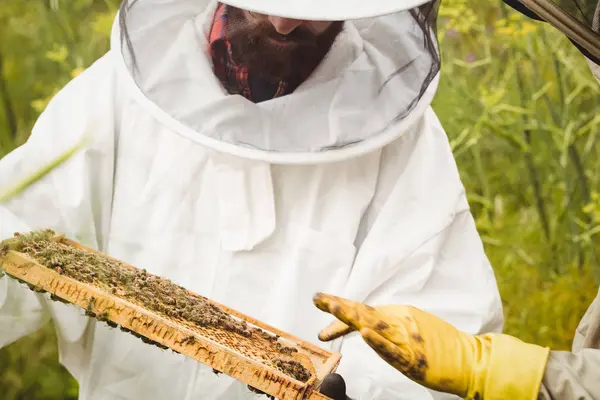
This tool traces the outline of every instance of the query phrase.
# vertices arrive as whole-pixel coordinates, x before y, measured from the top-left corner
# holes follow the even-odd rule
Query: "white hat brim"
[[[224,3],[242,9],[263,14],[302,20],[331,21],[341,21],[377,17],[411,9],[428,2],[428,0],[220,0]]]

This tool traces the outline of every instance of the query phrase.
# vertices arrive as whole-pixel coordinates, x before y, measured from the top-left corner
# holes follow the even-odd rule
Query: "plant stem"
[[[18,129],[17,120],[9,93],[8,88],[4,74],[3,61],[3,55],[0,51],[0,94],[3,103],[9,131],[10,133],[10,137],[12,141],[16,140]]]
[[[551,237],[549,221],[541,187],[540,181],[531,150],[532,142],[530,130],[525,130],[524,133],[525,140],[529,147],[525,154],[525,159],[531,182],[533,187],[536,204],[541,223],[546,239],[550,241]]]
[[[548,215],[534,158],[533,157],[531,148],[533,143],[530,130],[526,129],[523,133],[528,146],[525,155],[525,160],[533,188],[536,206],[538,214],[546,239],[550,245],[552,256],[551,258],[554,271],[557,271],[557,266],[556,247],[552,240]],[[526,108],[525,91],[525,85],[517,62],[515,64],[515,72],[520,101],[520,107]],[[502,3],[501,8],[504,18],[507,18],[506,6]],[[517,61],[517,56],[515,50],[511,48],[511,56],[513,60]],[[521,118],[524,125],[528,125],[524,114]]]
[[[0,194],[0,203],[3,203],[18,195],[24,191],[29,187],[41,179],[53,170],[69,159],[79,150],[84,146],[88,139],[86,135],[78,144],[73,146],[65,152],[32,174],[4,192]]]

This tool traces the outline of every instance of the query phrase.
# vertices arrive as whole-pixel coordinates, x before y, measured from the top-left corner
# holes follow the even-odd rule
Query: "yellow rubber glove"
[[[492,400],[533,400],[537,399],[550,350],[536,345],[527,344],[511,336],[500,334],[488,334],[476,336],[462,332],[435,316],[410,306],[387,306],[373,307],[320,293],[314,297],[314,304],[321,310],[332,314],[339,319],[319,333],[320,341],[329,341],[358,330],[366,343],[388,363],[412,380],[433,390],[454,394],[467,399]]]

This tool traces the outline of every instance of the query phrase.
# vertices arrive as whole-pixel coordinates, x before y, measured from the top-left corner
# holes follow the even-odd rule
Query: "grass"
[[[577,323],[596,294],[600,280],[600,255],[597,251],[600,215],[600,174],[597,136],[600,131],[599,100],[600,89],[578,51],[560,34],[542,24],[529,21],[494,0],[445,0],[441,11],[439,36],[443,52],[443,70],[439,91],[433,105],[448,134],[487,253],[494,267],[504,302],[506,318],[505,332],[521,339],[561,350],[569,349]],[[7,0],[0,11],[0,37],[4,38],[0,51],[0,157],[24,141],[39,113],[58,89],[106,50],[111,20],[118,1],[72,0],[68,2]],[[49,327],[0,351],[0,387],[6,400],[26,398],[45,399],[76,398],[77,385],[56,361],[55,336]],[[35,357],[27,357],[31,348],[38,349]]]

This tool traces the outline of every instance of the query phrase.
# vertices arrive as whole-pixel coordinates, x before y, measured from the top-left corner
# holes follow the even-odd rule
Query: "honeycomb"
[[[333,372],[340,357],[305,343],[294,337],[191,292],[167,280],[85,247],[50,230],[44,230],[16,236],[0,244],[0,269],[37,292],[48,292],[53,300],[76,305],[84,309],[87,315],[131,334],[151,345],[181,353],[248,384],[253,390],[284,399],[302,399],[304,395],[324,374]]]

